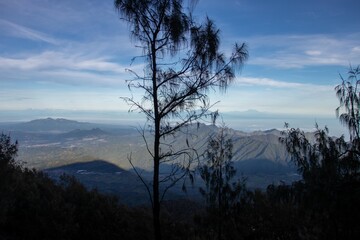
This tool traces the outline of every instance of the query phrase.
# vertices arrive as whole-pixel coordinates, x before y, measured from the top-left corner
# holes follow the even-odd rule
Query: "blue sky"
[[[200,22],[207,14],[221,30],[223,52],[228,52],[235,42],[246,42],[249,48],[250,57],[236,81],[225,94],[211,93],[212,102],[221,101],[214,107],[222,112],[245,111],[251,109],[275,115],[296,115],[309,118],[313,122],[318,119],[333,119],[338,102],[333,89],[340,82],[339,74],[345,75],[350,64],[355,65],[360,64],[360,13],[360,1],[354,0],[236,0],[200,0],[195,10],[195,16]],[[18,114],[12,115],[21,118],[20,111],[26,110],[54,112],[71,111],[76,119],[76,112],[115,112],[128,111],[128,106],[118,97],[130,95],[125,80],[131,78],[124,69],[129,68],[141,72],[142,66],[140,61],[130,66],[131,58],[139,54],[133,43],[129,39],[128,27],[119,18],[113,7],[113,0],[1,0],[0,5],[0,111],[4,121],[12,118],[6,115],[15,110]],[[264,124],[267,128],[278,127]]]

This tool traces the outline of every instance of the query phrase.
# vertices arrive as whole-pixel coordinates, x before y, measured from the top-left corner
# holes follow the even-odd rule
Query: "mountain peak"
[[[90,123],[84,122],[79,122],[74,120],[70,120],[62,118],[54,118],[56,119],[50,117],[42,119],[37,119],[27,122],[18,124],[17,126],[18,130],[29,132],[55,132],[53,133],[59,132],[57,133],[72,131],[70,130],[89,128]]]
[[[62,118],[55,118],[47,117],[49,118],[39,119],[32,120],[26,123],[29,123],[27,124],[33,123],[37,123],[41,122],[48,123],[53,123],[57,122],[62,123],[81,123],[79,122],[74,120],[70,120]]]

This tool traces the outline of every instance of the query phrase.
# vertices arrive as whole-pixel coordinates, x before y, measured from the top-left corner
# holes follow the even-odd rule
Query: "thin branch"
[[[136,174],[139,178],[145,187],[149,196],[151,203],[152,207],[153,205],[153,199],[150,188],[141,175],[138,171],[136,167],[133,165],[132,160],[132,153],[129,153],[131,154],[127,156],[128,160]]]
[[[143,128],[141,128],[142,132],[140,132],[140,129],[137,129],[140,135],[142,136],[143,140],[145,143],[146,148],[150,156],[153,158],[154,156],[151,150],[150,149],[149,144],[148,146],[148,142],[145,135],[145,129]]]

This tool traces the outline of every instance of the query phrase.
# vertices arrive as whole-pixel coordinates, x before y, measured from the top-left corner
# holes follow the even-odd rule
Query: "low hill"
[[[126,170],[106,161],[100,160],[94,160],[94,161],[75,163],[70,164],[53,168],[45,169],[43,171],[55,180],[59,179],[64,174],[74,176],[89,189],[96,189],[103,193],[117,196],[121,203],[125,203],[127,205],[145,205],[149,204],[149,197],[143,184],[134,172]],[[169,191],[166,199],[170,200],[184,198],[184,194],[179,187],[175,187],[174,190]],[[149,172],[143,175],[145,181],[149,181]],[[197,192],[197,188],[192,190]]]
[[[88,188],[91,189],[97,189],[102,193],[114,195],[119,197],[120,201],[129,205],[133,205],[146,204],[148,201],[148,197],[141,182],[135,174],[103,160],[96,160],[88,162],[74,163],[53,168],[45,169],[44,172],[54,179],[58,179],[63,174],[74,176]]]
[[[96,137],[109,135],[109,133],[100,129],[101,128],[94,128],[90,130],[83,130],[79,129],[73,130],[69,132],[61,134],[57,137],[62,138],[77,138],[92,137]]]
[[[73,163],[71,164],[53,168],[47,169],[46,168],[45,172],[64,172],[68,173],[89,174],[119,174],[123,173],[127,171],[115,165],[105,161],[101,160],[93,160],[95,161],[77,163]]]

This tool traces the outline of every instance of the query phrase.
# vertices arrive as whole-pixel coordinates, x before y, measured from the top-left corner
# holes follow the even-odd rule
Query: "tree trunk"
[[[154,157],[153,161],[154,161],[153,183],[153,216],[154,232],[155,240],[161,240],[161,236],[160,215],[160,209],[159,178],[159,168],[160,162],[159,158],[160,146],[160,139],[159,128],[156,127],[155,133],[154,152]],[[161,125],[158,122],[157,126]]]
[[[159,163],[154,160],[154,167],[153,186],[153,223],[155,240],[161,240],[161,236],[160,219],[160,208],[159,189]]]
[[[223,184],[222,167],[220,163],[219,166],[219,176],[218,180],[219,182],[218,199],[218,240],[221,240],[222,238],[222,220],[223,222],[222,215],[222,192]],[[218,159],[219,162],[222,160]]]
[[[155,41],[153,41],[151,45],[152,65],[152,72],[153,98],[154,120],[155,125],[154,146],[154,155],[153,159],[154,163],[153,182],[153,218],[154,232],[155,240],[161,240],[161,236],[160,213],[160,204],[159,181],[159,177],[160,155],[160,129],[161,117],[159,113],[158,99],[157,86],[157,69],[156,54],[156,50]],[[153,38],[156,39],[156,34]]]

